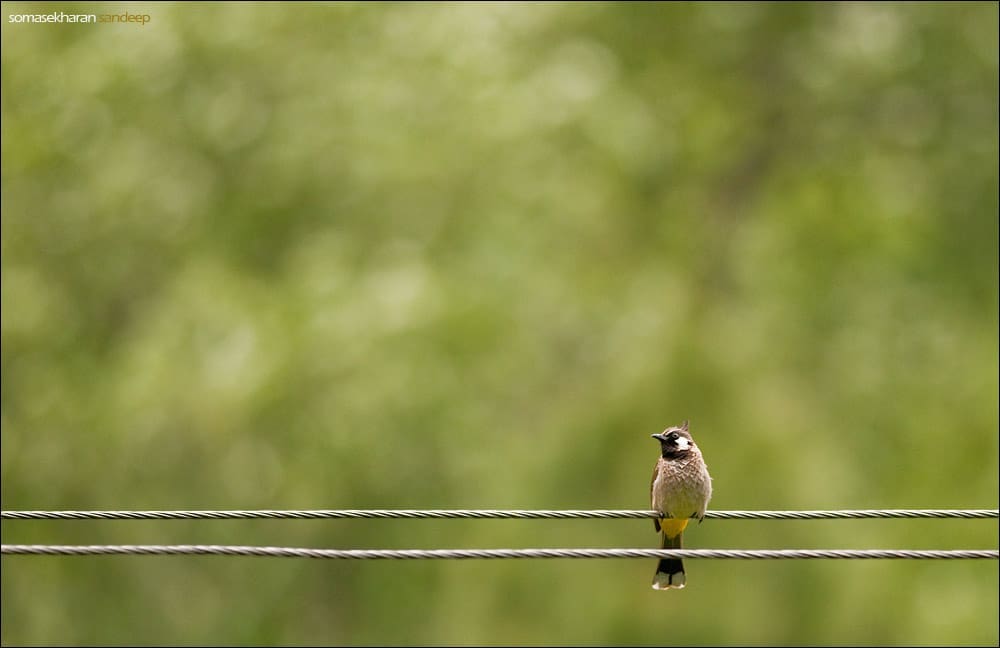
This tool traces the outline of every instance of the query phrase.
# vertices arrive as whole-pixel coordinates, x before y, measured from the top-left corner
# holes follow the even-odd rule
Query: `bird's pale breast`
[[[667,516],[677,518],[688,518],[692,516],[703,517],[711,492],[711,481],[703,462],[699,456],[692,456],[682,460],[674,460],[660,459],[651,491],[651,504],[653,509],[663,512]]]

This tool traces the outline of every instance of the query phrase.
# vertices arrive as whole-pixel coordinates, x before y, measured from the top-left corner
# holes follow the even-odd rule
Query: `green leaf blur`
[[[998,9],[997,3],[621,3],[5,4],[2,31],[2,499],[3,509],[296,508],[645,508],[657,446],[648,435],[687,418],[715,479],[714,509],[996,508],[998,493]],[[28,558],[2,559],[2,644],[365,645],[994,644],[998,641],[997,561],[689,561],[687,590],[652,591],[652,560],[359,562],[179,557]],[[343,548],[656,547],[649,521],[345,521],[3,522],[3,542],[244,544]],[[685,534],[689,548],[997,548],[997,521],[708,521]],[[12,14],[125,12],[151,16],[147,24],[17,24]]]

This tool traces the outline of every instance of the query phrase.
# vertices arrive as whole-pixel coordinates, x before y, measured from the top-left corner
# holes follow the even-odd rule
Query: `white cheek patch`
[[[675,443],[678,450],[684,451],[690,449],[690,442],[686,438],[682,437],[678,437]]]

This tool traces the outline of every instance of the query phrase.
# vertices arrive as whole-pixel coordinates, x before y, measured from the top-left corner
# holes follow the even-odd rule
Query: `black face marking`
[[[663,458],[670,459],[675,459],[687,456],[694,444],[689,433],[682,428],[670,428],[659,437],[661,445],[661,452]]]

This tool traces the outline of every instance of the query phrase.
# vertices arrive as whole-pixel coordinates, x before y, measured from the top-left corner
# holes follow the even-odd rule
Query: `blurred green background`
[[[645,508],[657,444],[648,436],[687,417],[715,479],[714,509],[995,508],[998,496],[998,3],[850,4],[4,4],[2,64],[2,508]],[[3,644],[997,644],[997,561],[688,561],[688,589],[655,593],[652,560],[351,562],[209,557],[2,558]],[[3,543],[214,543],[344,548],[655,547],[657,540],[647,520],[603,521],[4,522]],[[997,521],[709,521],[685,534],[690,548],[996,548]],[[151,14],[148,25],[11,24],[11,13],[118,11]]]

